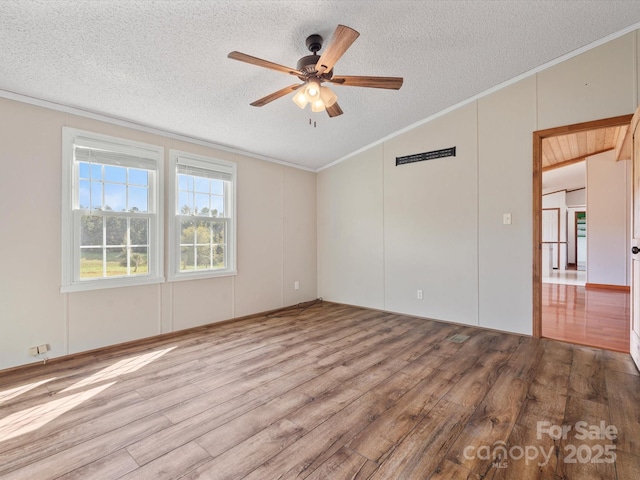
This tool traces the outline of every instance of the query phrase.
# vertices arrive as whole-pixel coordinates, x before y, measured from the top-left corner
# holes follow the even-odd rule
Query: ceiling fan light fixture
[[[305,94],[309,102],[317,101],[320,97],[321,88],[319,79],[315,78],[310,78],[306,87],[305,88]]]
[[[316,101],[311,102],[311,108],[312,112],[316,112],[315,113],[324,111],[326,108],[324,102],[320,99],[314,100]]]
[[[296,105],[302,109],[304,109],[308,102],[308,100],[306,96],[304,91],[300,91],[294,95],[293,100]]]
[[[320,97],[325,106],[326,107],[330,107],[337,102],[337,96],[331,89],[327,87],[321,86],[320,89]]]

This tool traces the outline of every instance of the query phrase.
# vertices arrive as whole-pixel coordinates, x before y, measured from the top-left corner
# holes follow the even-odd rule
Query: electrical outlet
[[[422,300],[423,298],[423,290],[417,290],[417,298],[418,300]]]
[[[295,281],[294,284],[294,290],[299,290],[299,281]]]
[[[43,345],[39,345],[37,348],[39,354],[43,354],[49,351],[49,345],[47,344],[41,344]]]
[[[503,216],[503,224],[505,225],[509,225],[512,223],[511,214],[509,213],[504,213]]]
[[[29,355],[33,356],[37,356],[39,354],[38,349],[38,347],[30,347],[28,350]]]

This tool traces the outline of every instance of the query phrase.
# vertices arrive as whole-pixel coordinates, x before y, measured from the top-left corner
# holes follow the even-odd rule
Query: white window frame
[[[171,149],[169,156],[169,175],[168,192],[169,200],[168,204],[169,212],[168,218],[169,260],[168,277],[169,281],[178,281],[220,277],[236,275],[236,258],[237,252],[236,235],[237,215],[236,217],[237,168],[236,163],[216,159],[187,152]],[[178,176],[177,172],[179,164],[231,175],[231,179],[228,183],[225,192],[225,218],[228,223],[228,231],[226,231],[227,267],[223,269],[180,271],[181,251],[180,243],[181,235],[178,208]]]
[[[61,293],[151,284],[164,283],[163,260],[163,199],[164,147],[147,144],[67,127],[63,127],[62,132],[62,277]],[[150,221],[148,236],[149,250],[147,259],[148,273],[144,275],[109,277],[86,279],[80,279],[80,213],[92,210],[79,210],[79,180],[78,163],[75,158],[75,147],[83,147],[141,157],[150,171],[148,211],[145,215]],[[122,166],[134,166],[124,161]]]

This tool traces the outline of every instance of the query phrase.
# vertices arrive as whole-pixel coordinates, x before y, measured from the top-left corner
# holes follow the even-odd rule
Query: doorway
[[[617,140],[619,136],[623,138],[630,123],[632,115],[617,117],[533,132],[533,325],[534,337],[543,337],[543,310],[559,325],[568,311],[579,314],[568,321],[573,325],[564,325],[564,331],[569,337],[559,339],[576,343],[591,343],[576,332],[589,330],[579,323],[589,316],[589,308],[598,309],[601,302],[612,303],[618,306],[621,322],[615,328],[621,331],[620,336],[625,344],[620,347],[619,338],[615,347],[602,346],[594,343],[593,345],[616,350],[628,351],[629,305],[628,290],[613,291],[605,292],[588,289],[583,286],[557,285],[550,287],[542,282],[543,270],[551,255],[552,264],[558,265],[554,260],[562,262],[559,255],[555,255],[550,251],[544,254],[545,245],[549,245],[543,237],[544,216],[542,198],[542,177],[543,169],[556,168],[562,165],[583,162],[586,158],[614,149],[623,143]],[[575,256],[569,254],[565,235],[565,265],[569,265],[566,256],[572,256],[578,266],[578,242],[585,243],[578,236],[583,225],[574,223],[579,217],[570,218],[566,213],[566,223],[575,228]],[[608,325],[592,338],[615,337]],[[586,213],[583,220],[586,228]],[[574,338],[570,337],[572,333],[576,333]],[[586,268],[586,257],[583,264]],[[556,245],[562,245],[556,240]]]
[[[574,211],[574,257],[575,261],[574,263],[577,271],[586,271],[586,261],[587,255],[586,256],[587,247],[586,242],[587,216],[586,211]]]

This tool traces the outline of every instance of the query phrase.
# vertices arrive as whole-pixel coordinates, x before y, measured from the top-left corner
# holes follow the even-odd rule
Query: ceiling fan
[[[403,77],[343,76],[334,75],[333,67],[359,35],[358,31],[343,25],[338,25],[329,44],[321,56],[317,53],[322,47],[323,38],[316,34],[309,36],[306,40],[306,44],[312,55],[302,57],[297,63],[297,69],[291,68],[242,53],[235,51],[228,54],[228,58],[274,70],[298,77],[303,83],[288,86],[251,103],[252,106],[260,107],[288,94],[301,89],[292,99],[300,108],[304,108],[309,103],[313,112],[327,111],[329,117],[335,117],[344,113],[337,102],[337,95],[322,83],[327,82],[337,85],[389,89],[399,90],[403,83]]]

